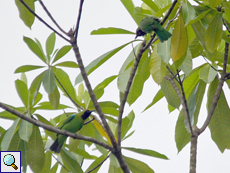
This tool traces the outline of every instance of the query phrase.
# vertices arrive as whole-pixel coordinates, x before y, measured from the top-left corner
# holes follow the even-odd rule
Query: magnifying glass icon
[[[15,163],[15,159],[13,155],[9,154],[8,154],[4,156],[3,160],[4,164],[8,166],[12,166],[16,171],[18,168],[14,163]]]

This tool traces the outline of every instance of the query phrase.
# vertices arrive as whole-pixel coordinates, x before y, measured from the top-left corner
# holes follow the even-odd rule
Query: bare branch
[[[56,30],[47,23],[39,16],[22,0],[19,1],[32,13],[35,17],[38,17],[36,18],[42,22],[42,23],[53,31],[58,35],[65,40],[70,43],[70,42],[71,41],[66,38]]]
[[[72,138],[77,139],[83,140],[87,141],[92,142],[105,148],[111,151],[113,151],[113,148],[109,145],[96,139],[90,137],[84,136],[74,133],[69,132],[64,130],[60,130],[59,128],[55,127],[45,124],[40,121],[37,120],[29,117],[11,108],[0,102],[0,107],[9,112],[19,117],[20,118],[25,120],[39,127],[41,127],[46,130],[54,132],[58,134],[59,134],[72,137]]]
[[[64,31],[55,20],[50,13],[42,1],[43,0],[39,0],[39,2],[44,10],[50,18],[60,31],[64,33],[66,36],[67,34],[68,33]]]
[[[78,15],[76,26],[74,33],[75,33],[74,36],[75,36],[75,40],[77,40],[79,28],[82,11],[82,9],[84,1],[85,0],[81,0],[80,3]]]
[[[190,155],[190,173],[196,173],[196,160],[197,156],[196,158],[197,154],[197,142],[199,134],[199,130],[195,125],[193,128],[194,135],[192,137],[191,135],[191,140]]]
[[[211,105],[209,110],[208,115],[203,125],[200,129],[199,135],[200,134],[206,129],[207,125],[208,126],[213,114],[220,96],[224,82],[226,79],[226,72],[228,56],[229,48],[229,43],[226,42],[225,45],[225,52],[224,57],[223,70],[221,74],[221,77],[219,81],[218,86]]]

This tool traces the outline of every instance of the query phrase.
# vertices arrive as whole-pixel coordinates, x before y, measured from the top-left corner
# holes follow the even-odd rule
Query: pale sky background
[[[143,113],[141,113],[146,106],[151,102],[159,88],[150,77],[144,86],[144,91],[139,99],[130,108],[126,104],[126,115],[132,108],[136,116],[132,130],[135,130],[134,135],[123,142],[121,146],[151,149],[166,155],[171,160],[164,160],[136,154],[131,152],[123,151],[124,156],[133,157],[146,163],[157,173],[185,173],[189,171],[189,161],[190,143],[178,154],[174,138],[176,121],[179,113],[175,111],[169,115],[165,98],[158,103]],[[37,38],[41,43],[44,48],[45,41],[52,31],[47,28],[36,19],[31,31],[30,31],[19,18],[19,14],[14,1],[1,1],[0,3],[0,19],[1,23],[0,36],[0,54],[1,58],[0,69],[0,101],[15,106],[22,106],[22,103],[17,94],[14,83],[16,79],[20,78],[20,74],[14,74],[15,69],[20,66],[32,64],[37,65],[44,65],[28,48],[23,41],[23,35],[32,38]],[[106,36],[102,35],[93,36],[89,35],[91,31],[102,27],[120,27],[135,32],[137,26],[119,0],[85,0],[80,27],[78,43],[85,66],[104,53],[134,39],[134,35],[110,35]],[[213,173],[225,173],[230,172],[230,166],[229,162],[230,154],[228,150],[222,154],[214,143],[211,138],[209,128],[198,138],[197,173],[202,173],[206,172]],[[78,10],[78,1],[74,0],[63,1],[57,0],[45,0],[45,4],[58,23],[67,31],[71,27],[75,26]],[[124,61],[132,49],[131,45],[129,45],[106,63],[102,67],[91,74],[90,78],[94,87],[106,77],[117,74]],[[113,82],[106,90],[103,100],[111,100],[118,103],[119,98],[116,82]],[[61,112],[56,111],[40,111],[39,113],[48,119],[53,118]],[[203,104],[199,120],[198,128],[206,118],[206,104]],[[26,73],[30,86],[32,79],[42,70],[36,70],[31,72]],[[46,22],[52,23],[47,19],[38,2],[36,2],[36,11],[40,16],[45,17]],[[79,71],[79,69],[67,69],[71,76],[72,84]],[[68,44],[58,36],[55,48],[59,48]],[[0,119],[0,127],[9,128],[12,122]],[[75,61],[72,50],[63,60],[70,60]],[[99,173],[107,172],[108,168],[108,162],[106,162],[99,171]],[[141,4],[141,0],[134,0],[136,6]],[[60,101],[66,104],[70,103],[66,98]],[[47,101],[47,96],[43,96],[43,100]],[[201,57],[198,61],[205,62]],[[227,94],[229,96],[229,90]]]

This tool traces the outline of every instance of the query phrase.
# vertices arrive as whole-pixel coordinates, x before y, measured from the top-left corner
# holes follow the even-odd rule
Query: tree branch
[[[197,148],[197,142],[199,134],[199,130],[195,125],[193,128],[194,135],[192,137],[191,135],[191,140],[190,155],[190,173],[196,173],[196,164]]]
[[[108,154],[108,156],[101,162],[96,166],[87,172],[88,173],[90,173],[96,169],[100,166],[109,158],[110,154]]]
[[[226,72],[228,56],[229,48],[229,43],[226,42],[225,45],[225,53],[224,57],[223,70],[221,74],[221,77],[219,81],[218,86],[216,90],[216,92],[213,99],[211,106],[209,110],[208,115],[203,125],[200,129],[199,135],[200,134],[206,129],[207,125],[208,126],[213,114],[220,96],[224,82],[226,79]]]
[[[168,80],[169,80],[177,94],[179,98],[183,108],[183,110],[186,120],[187,123],[190,122],[190,119],[188,111],[187,103],[186,102],[186,98],[184,98],[179,89],[175,83],[173,79],[167,76],[163,77]],[[190,123],[189,128],[189,130],[191,134],[192,137],[193,135],[193,133],[191,129],[191,123]]]
[[[75,30],[74,32],[75,40],[77,40],[79,28],[82,11],[82,7],[83,7],[84,0],[81,0],[80,3],[78,15],[78,17]]]
[[[50,18],[55,25],[56,25],[58,29],[66,35],[67,35],[67,32],[64,31],[55,20],[50,13],[42,1],[43,0],[39,0],[39,2],[44,10]]]
[[[114,149],[109,145],[96,139],[90,137],[84,136],[74,133],[69,132],[64,130],[60,130],[59,128],[55,127],[45,124],[40,121],[37,120],[29,117],[11,108],[0,102],[0,107],[14,115],[18,116],[18,117],[27,121],[39,127],[41,127],[46,130],[54,132],[58,134],[59,134],[72,137],[72,138],[77,139],[83,140],[87,141],[92,142],[105,148],[111,151]]]
[[[42,23],[53,31],[58,35],[65,40],[70,43],[70,42],[71,41],[66,38],[56,30],[47,23],[39,16],[22,0],[18,0],[34,15],[34,16],[38,18],[37,19],[41,21]]]

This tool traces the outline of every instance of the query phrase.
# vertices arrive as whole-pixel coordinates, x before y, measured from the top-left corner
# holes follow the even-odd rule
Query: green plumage
[[[165,41],[166,40],[172,36],[171,33],[170,33],[161,26],[160,21],[159,19],[155,18],[152,16],[148,16],[146,17],[140,22],[140,26],[137,28],[136,33],[136,37],[140,36],[144,36],[146,33],[150,33],[150,34],[154,31],[158,37],[161,42]]]
[[[79,113],[74,115],[74,114],[70,116],[65,120],[60,128],[61,130],[65,130],[70,132],[75,133],[81,129],[83,125],[85,120],[89,117],[92,111],[87,110],[83,112],[81,112]],[[60,151],[67,138],[67,136],[61,135],[57,135],[57,137],[53,144],[50,146],[50,150],[55,152],[56,153],[60,153]]]

